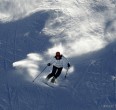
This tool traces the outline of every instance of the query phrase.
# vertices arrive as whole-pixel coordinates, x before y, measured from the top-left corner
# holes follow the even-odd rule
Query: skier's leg
[[[59,77],[59,76],[61,73],[63,68],[61,67],[60,69],[59,67],[55,75],[55,78]]]
[[[48,80],[55,75],[57,68],[58,67],[53,66],[52,72],[45,78]]]
[[[62,68],[57,68],[57,71],[55,75],[54,73],[54,76],[51,81],[53,83],[54,83],[56,78],[61,74]]]

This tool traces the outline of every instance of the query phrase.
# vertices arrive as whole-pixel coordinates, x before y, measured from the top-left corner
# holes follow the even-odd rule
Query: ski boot
[[[49,75],[45,78],[46,80],[47,82],[51,77]]]
[[[55,83],[55,79],[57,78],[53,77],[51,80],[52,83]]]

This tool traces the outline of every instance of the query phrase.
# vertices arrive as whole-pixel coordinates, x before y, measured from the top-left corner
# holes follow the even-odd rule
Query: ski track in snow
[[[73,85],[73,89],[74,87],[73,92],[74,97],[76,92],[77,92],[78,86],[80,86],[81,83],[84,82],[84,79],[87,75],[89,68],[90,70],[91,63],[90,63],[85,70],[84,74],[82,75],[84,76],[82,76],[80,81],[75,82],[75,85]]]

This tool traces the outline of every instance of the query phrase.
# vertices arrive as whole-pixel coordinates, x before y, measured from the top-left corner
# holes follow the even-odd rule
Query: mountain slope
[[[115,81],[113,78],[116,74],[115,75],[116,70],[115,68],[116,64],[115,57],[116,53],[115,30],[115,9],[113,1],[105,0],[96,2],[92,0],[88,1],[79,0],[75,1],[71,0],[67,1],[53,0],[40,2],[41,9],[37,8],[40,1],[35,1],[32,5],[29,5],[31,9],[27,16],[28,11],[25,5],[27,1],[22,0],[16,1],[11,0],[12,2],[5,1],[6,5],[12,4],[10,9],[12,9],[12,5],[15,6],[19,3],[19,10],[21,5],[22,5],[22,13],[13,13],[18,10],[9,11],[10,18],[8,19],[1,18],[0,27],[0,90],[0,109],[3,110],[69,110],[92,110],[115,109],[116,98]],[[35,83],[32,83],[33,78],[40,73],[47,63],[52,56],[57,50],[62,52],[70,61],[72,66],[68,74],[67,79],[64,79],[64,77],[66,70],[64,69],[61,76],[58,79],[59,86],[54,88],[50,88],[41,83],[42,78],[46,76],[51,70],[51,67],[47,68],[36,81]],[[5,8],[0,8],[0,11],[4,9],[4,16],[6,13]],[[112,17],[106,16],[106,15],[111,13]],[[29,0],[29,4],[33,3],[32,2]],[[72,7],[68,8],[71,3]],[[34,4],[35,2],[38,3],[37,5]],[[59,5],[56,7],[57,3]],[[0,5],[3,7],[5,5]],[[64,85],[65,87],[61,87]],[[14,17],[13,19],[12,14]]]

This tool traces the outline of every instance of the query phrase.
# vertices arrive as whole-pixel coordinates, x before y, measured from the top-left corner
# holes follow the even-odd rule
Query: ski
[[[41,82],[48,86],[52,88],[54,88],[54,85],[52,85],[48,82],[43,82],[45,81]]]

